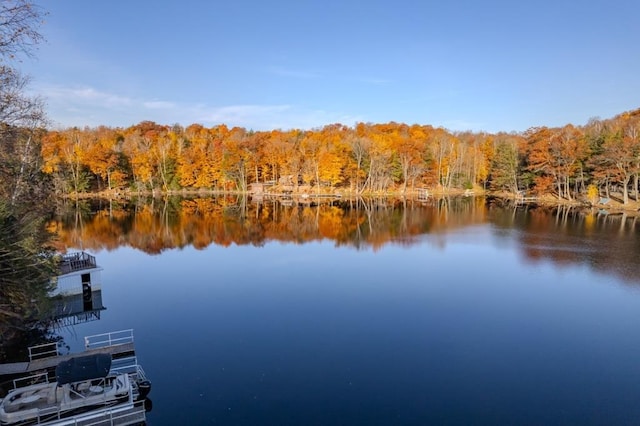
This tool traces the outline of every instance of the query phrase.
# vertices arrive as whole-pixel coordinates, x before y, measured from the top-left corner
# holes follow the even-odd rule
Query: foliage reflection
[[[220,246],[243,245],[261,246],[272,241],[300,244],[316,241],[332,241],[335,245],[375,251],[387,244],[410,246],[436,235],[438,244],[443,243],[442,235],[472,226],[489,225],[496,237],[516,242],[516,248],[531,262],[548,260],[561,264],[582,262],[599,270],[606,270],[631,281],[640,276],[640,269],[634,259],[639,250],[637,218],[625,214],[611,215],[568,207],[548,207],[500,205],[479,197],[466,197],[431,199],[427,201],[379,199],[329,200],[254,200],[244,197],[227,196],[208,198],[166,198],[137,199],[130,202],[95,200],[74,202],[64,206],[57,218],[49,223],[49,229],[57,233],[60,251],[72,247],[98,251],[104,249],[111,250],[123,246],[133,247],[149,254],[157,254],[165,250],[192,246],[201,250],[212,244]]]

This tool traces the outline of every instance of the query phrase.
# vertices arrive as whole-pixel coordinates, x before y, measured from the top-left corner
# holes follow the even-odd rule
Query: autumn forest
[[[523,191],[567,201],[595,201],[600,196],[619,194],[620,202],[626,205],[632,198],[637,201],[640,170],[640,109],[608,119],[592,119],[584,126],[567,125],[560,128],[536,127],[521,133],[454,132],[426,125],[408,125],[394,122],[383,124],[359,123],[352,127],[335,124],[312,130],[256,131],[222,125],[207,128],[197,124],[168,126],[146,121],[127,128],[105,127],[43,131],[41,137],[42,170],[50,177],[57,194],[65,195],[108,191],[112,193],[138,192],[201,191],[247,192],[255,182],[275,187],[274,191],[355,195],[406,194],[422,188],[445,192],[460,190],[488,190],[514,194]]]

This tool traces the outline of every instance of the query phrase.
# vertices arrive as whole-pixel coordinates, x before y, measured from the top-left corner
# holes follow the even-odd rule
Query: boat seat
[[[52,392],[50,392],[50,388],[43,388],[36,393],[39,394],[41,399],[48,399]]]
[[[20,400],[18,397],[17,399],[8,401],[4,403],[4,411],[8,413],[18,411],[20,404]]]

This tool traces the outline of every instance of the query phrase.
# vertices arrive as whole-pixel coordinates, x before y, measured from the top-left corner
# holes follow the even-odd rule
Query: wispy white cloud
[[[41,86],[33,88],[35,92],[44,97],[47,103],[47,111],[55,127],[90,126],[105,125],[115,127],[125,127],[147,120],[165,124],[179,123],[183,125],[198,123],[208,126],[222,124],[256,130],[287,129],[295,128],[306,129],[314,128],[334,123],[352,124],[358,121],[365,121],[364,117],[337,112],[306,108],[302,106],[286,104],[270,105],[252,104],[217,106],[202,104],[192,104],[161,100],[139,99],[86,87]]]
[[[233,105],[235,106],[214,107],[198,106],[199,116],[199,121],[205,124],[213,124],[224,123],[228,125],[250,128],[255,130],[286,129],[296,128],[303,129],[310,129],[334,123],[352,124],[358,121],[362,121],[362,117],[353,115],[337,113],[322,110],[310,109],[294,105]]]
[[[280,116],[291,109],[291,105],[238,105],[218,107],[213,107],[201,105],[194,108],[195,116],[196,121],[201,121],[207,123],[233,123],[233,125],[244,127],[250,127],[258,122],[263,123],[278,120]]]
[[[100,102],[113,107],[124,106],[128,106],[132,105],[132,99],[126,97],[104,92],[88,87],[74,87],[52,86],[45,86],[37,88],[40,95],[53,100],[65,100],[80,103],[95,103]]]

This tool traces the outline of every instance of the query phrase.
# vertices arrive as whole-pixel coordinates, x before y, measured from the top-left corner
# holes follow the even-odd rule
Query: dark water
[[[262,229],[258,241],[239,242],[227,234],[228,244],[194,243],[188,223],[156,207],[147,235],[134,217],[144,209],[125,209],[123,215],[98,213],[85,217],[84,233],[73,233],[63,219],[67,244],[91,249],[102,268],[104,310],[100,320],[62,331],[68,344],[79,347],[83,335],[134,328],[138,357],[152,381],[153,411],[148,415],[150,425],[203,424],[238,425],[410,425],[531,424],[619,425],[640,423],[640,301],[639,234],[634,219],[566,210],[501,208],[470,200],[413,206],[395,205],[360,213],[340,204],[333,229],[352,229],[349,233],[334,231],[335,238],[319,218],[326,207],[309,207],[310,224],[298,224],[310,238],[301,238],[302,232],[285,230],[287,238],[273,232],[264,223],[277,222],[281,228],[293,220],[286,212],[297,207],[279,206],[268,214],[254,206],[238,220],[226,209],[222,221],[226,229]],[[120,226],[119,231],[102,231],[103,238],[85,231],[98,220]],[[158,246],[157,239],[180,239],[180,244]],[[218,227],[212,225],[198,228],[199,235]]]

